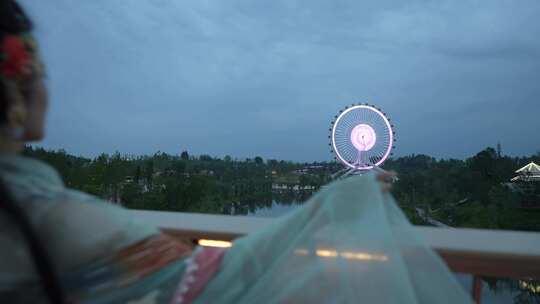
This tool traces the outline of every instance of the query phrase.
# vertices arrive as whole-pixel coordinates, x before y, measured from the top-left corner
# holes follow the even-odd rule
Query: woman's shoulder
[[[12,183],[17,181],[21,182],[24,181],[36,183],[53,185],[57,187],[62,187],[63,183],[61,178],[57,171],[51,166],[43,161],[28,157],[11,154],[0,154],[0,175],[4,180],[6,182]]]
[[[0,155],[0,180],[10,192],[16,202],[24,209],[28,211],[31,219],[39,222],[39,218],[47,214],[54,214],[53,209],[64,216],[69,217],[71,213],[75,214],[77,210],[96,210],[92,213],[100,213],[102,219],[110,217],[117,217],[119,222],[130,223],[139,221],[130,219],[126,214],[125,209],[120,206],[113,204],[93,195],[88,194],[84,192],[65,187],[59,175],[54,168],[42,161],[22,156],[8,155]]]
[[[157,233],[156,227],[149,225],[134,218],[123,208],[86,193],[66,188],[55,170],[50,166],[40,161],[26,157],[1,155],[0,160],[0,178],[6,187],[11,193],[15,202],[25,210],[32,224],[39,232],[42,239],[46,241],[54,257],[66,267],[73,266],[92,259],[103,254],[123,247]]]
[[[0,181],[9,192],[16,202],[25,202],[23,208],[28,206],[26,202],[34,202],[39,201],[41,202],[54,201],[57,196],[65,190],[65,188],[61,178],[54,168],[42,161],[22,156],[14,155],[0,154]],[[47,207],[47,204],[40,204],[40,207]]]

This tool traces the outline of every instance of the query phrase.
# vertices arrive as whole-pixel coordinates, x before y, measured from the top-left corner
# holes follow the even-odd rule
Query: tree
[[[186,161],[189,160],[189,156],[188,151],[184,151],[180,154],[182,155],[180,156],[182,160]]]
[[[470,168],[480,173],[484,179],[490,179],[494,178],[495,164],[497,158],[497,154],[494,148],[489,147],[475,155],[475,156],[468,160]]]
[[[532,158],[533,161],[537,163],[540,163],[540,150],[538,150],[534,156]]]
[[[301,187],[303,187],[307,186],[310,182],[309,178],[305,175],[303,174],[299,176],[299,180],[298,182]]]
[[[279,165],[278,161],[274,159],[270,159],[269,161],[268,159],[268,163],[271,168],[272,169],[276,169],[278,166]]]
[[[485,205],[489,204],[490,200],[488,195],[491,188],[497,183],[499,178],[496,174],[497,153],[494,148],[489,147],[475,155],[475,156],[467,160],[468,166],[471,171],[473,178],[471,191],[474,197]]]
[[[106,169],[106,179],[108,182],[110,189],[110,199],[114,202],[119,202],[119,187],[120,183],[124,180],[126,173],[124,169],[125,168],[124,164],[124,160],[119,152],[115,152],[109,159]]]
[[[186,166],[185,161],[175,161],[173,165],[173,169],[175,173],[177,178],[181,178],[182,177],[184,172],[185,172]]]
[[[142,192],[138,184],[136,183],[127,183],[122,189],[120,194],[122,203],[126,208],[138,208],[137,201],[141,199],[140,198],[142,194]]]
[[[489,198],[491,204],[494,204],[499,207],[518,207],[519,199],[517,193],[513,192],[506,187],[501,185],[498,185],[491,188],[488,193]]]
[[[212,161],[212,157],[208,155],[200,155],[199,160],[202,161]]]
[[[146,162],[145,175],[146,182],[150,190],[152,187],[152,180],[154,171],[154,167],[153,160],[149,160]]]
[[[136,170],[134,178],[135,183],[137,183],[138,184],[140,180],[141,176],[141,169],[139,165],[138,167],[137,165]]]
[[[264,161],[263,160],[260,156],[256,156],[254,159],[255,163],[258,165],[262,165]]]

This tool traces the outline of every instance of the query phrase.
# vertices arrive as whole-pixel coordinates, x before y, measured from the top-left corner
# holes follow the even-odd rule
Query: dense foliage
[[[246,214],[262,207],[271,207],[273,200],[286,204],[301,203],[315,191],[331,180],[331,174],[339,170],[341,166],[334,162],[300,163],[272,160],[265,161],[260,157],[240,160],[227,156],[222,159],[204,155],[196,157],[189,155],[186,150],[175,156],[160,152],[150,156],[137,157],[116,153],[112,155],[103,154],[93,159],[69,155],[64,150],[48,151],[41,148],[26,147],[24,154],[43,160],[55,167],[69,187],[85,191],[130,208],[177,211],[235,214]],[[532,192],[521,193],[506,183],[514,176],[515,170],[531,161],[540,162],[540,152],[531,157],[514,158],[498,155],[494,149],[488,148],[467,160],[437,159],[424,155],[413,155],[391,159],[385,163],[385,168],[395,170],[399,175],[399,180],[394,184],[393,194],[413,223],[422,224],[430,217],[452,226],[532,230],[540,231],[540,210],[532,208],[522,208],[522,200],[539,202],[538,182]]]
[[[285,161],[269,160],[265,162],[260,156],[252,159],[237,160],[227,156],[222,159],[214,158],[207,155],[196,157],[190,156],[186,150],[178,156],[158,152],[152,156],[135,157],[118,153],[111,155],[103,154],[93,159],[72,156],[63,151],[48,151],[41,148],[26,147],[24,154],[45,161],[57,169],[67,186],[96,195],[113,202],[120,203],[129,208],[177,211],[223,213],[230,213],[231,209],[236,209],[236,213],[244,214],[261,206],[270,206],[272,202],[272,182],[288,187],[278,197],[281,202],[289,203],[306,200],[306,191],[294,191],[294,185],[316,189],[328,182],[329,173],[337,164],[326,164],[310,171],[310,174],[296,174],[295,171],[302,169],[304,165]]]
[[[515,170],[533,161],[538,163],[540,159],[540,152],[531,157],[514,158],[500,155],[492,148],[487,148],[467,160],[445,159],[438,160],[425,155],[413,155],[389,160],[384,166],[399,172],[399,180],[394,186],[393,192],[397,200],[406,208],[422,208],[426,214],[451,226],[464,227],[513,229],[520,230],[533,230],[540,231],[540,209],[528,208],[523,208],[523,201],[536,202],[536,207],[540,207],[540,183],[532,183],[534,189],[525,193],[519,191],[518,185],[509,183],[510,179],[515,176]]]

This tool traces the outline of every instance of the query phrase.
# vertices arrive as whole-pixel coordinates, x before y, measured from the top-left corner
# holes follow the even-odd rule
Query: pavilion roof
[[[537,175],[540,175],[540,166],[536,164],[533,161],[525,166],[515,171],[517,173]]]

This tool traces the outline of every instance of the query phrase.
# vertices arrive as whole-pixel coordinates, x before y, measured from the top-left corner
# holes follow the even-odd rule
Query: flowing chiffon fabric
[[[89,195],[65,188],[57,173],[49,166],[39,161],[17,156],[0,156],[0,177],[29,215],[40,237],[44,241],[63,280],[63,284],[74,303],[360,303],[473,303],[439,257],[418,237],[392,197],[381,193],[380,186],[372,175],[356,176],[329,185],[303,205],[261,231],[239,239],[227,251],[198,249],[192,254],[159,233],[158,229],[129,216],[123,209]],[[43,293],[39,289],[39,281],[20,235],[12,223],[0,213],[0,247],[10,249],[0,251],[0,303],[44,303]]]
[[[453,303],[473,303],[443,262],[424,241],[418,238],[411,225],[390,195],[383,194],[373,175],[368,174],[363,176],[356,176],[331,184],[317,194],[301,207],[278,219],[270,227],[235,242],[224,258],[221,270],[209,284],[195,303]]]

